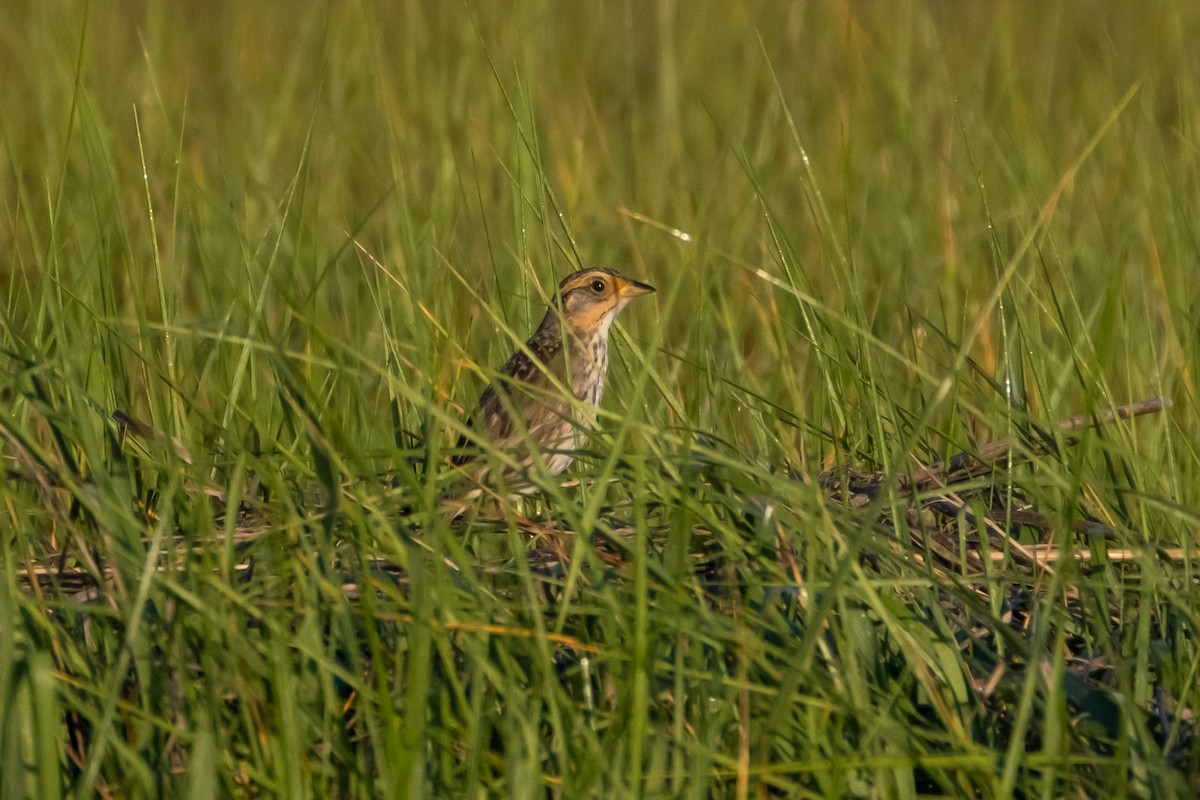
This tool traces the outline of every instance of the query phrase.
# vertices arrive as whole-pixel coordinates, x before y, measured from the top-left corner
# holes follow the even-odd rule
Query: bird
[[[548,474],[557,476],[571,464],[582,433],[595,427],[596,413],[603,394],[608,363],[609,330],[615,318],[631,299],[657,291],[654,287],[603,267],[579,270],[563,278],[542,321],[523,347],[517,349],[482,393],[466,424],[472,433],[461,436],[453,462],[461,468],[482,460],[472,445],[485,442],[497,450],[509,453],[519,469],[502,468],[503,481],[520,481],[540,457]],[[477,486],[491,483],[491,465],[478,465],[468,470]],[[469,496],[479,496],[480,490],[475,488]]]

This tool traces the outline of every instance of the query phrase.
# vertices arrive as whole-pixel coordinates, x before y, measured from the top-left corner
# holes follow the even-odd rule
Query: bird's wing
[[[554,374],[557,361],[561,359],[561,346],[548,354],[549,362],[540,364],[523,349],[514,353],[502,368],[499,376],[485,389],[467,423],[469,427],[486,434],[487,438],[499,445],[505,445],[512,437],[528,434],[528,419],[525,425],[515,426],[509,410],[519,410],[528,403],[545,399],[539,396],[550,387],[546,372]],[[456,449],[470,449],[476,440],[464,434],[459,439]],[[464,452],[453,459],[455,464],[462,464],[474,458],[474,454]],[[531,351],[535,342],[526,345]],[[536,387],[534,392],[529,392],[529,387]]]

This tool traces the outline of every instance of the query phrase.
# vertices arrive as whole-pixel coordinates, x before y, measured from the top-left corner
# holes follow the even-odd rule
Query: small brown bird
[[[535,457],[543,458],[549,474],[560,474],[572,461],[580,433],[595,426],[595,413],[602,396],[608,362],[608,335],[613,320],[631,298],[656,291],[653,287],[606,269],[586,269],[574,273],[561,280],[556,297],[532,337],[506,361],[499,375],[483,392],[469,423],[477,432],[476,441],[484,438],[499,450],[510,452],[523,471],[531,466]],[[476,481],[485,481],[486,467],[473,475]],[[473,458],[470,454],[455,458],[460,465]],[[520,477],[516,470],[504,470],[506,478]],[[470,440],[464,435],[458,447],[469,446]]]

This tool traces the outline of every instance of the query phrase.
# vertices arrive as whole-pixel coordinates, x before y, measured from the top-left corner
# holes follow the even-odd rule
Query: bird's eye
[[[606,285],[604,281],[598,279],[594,281],[591,285],[591,289],[598,294],[604,292],[606,288]]]

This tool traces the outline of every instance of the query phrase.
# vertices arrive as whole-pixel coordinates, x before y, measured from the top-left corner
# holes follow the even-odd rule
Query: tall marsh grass
[[[0,6],[0,454],[0,796],[1106,797],[1191,796],[1200,786],[1196,738],[1200,433],[1196,412],[1200,291],[1200,11],[1180,3],[577,3],[105,4],[71,1]],[[579,265],[612,265],[660,289],[621,316],[601,428],[570,473],[520,502],[487,503],[451,523],[438,502],[453,478],[445,457],[482,385],[537,321],[556,279]],[[1009,442],[1008,454],[948,485],[905,483],[913,471],[992,441]],[[1147,397],[1171,397],[1169,410],[1068,435],[1055,422]],[[872,473],[871,492],[830,499],[831,476]]]

